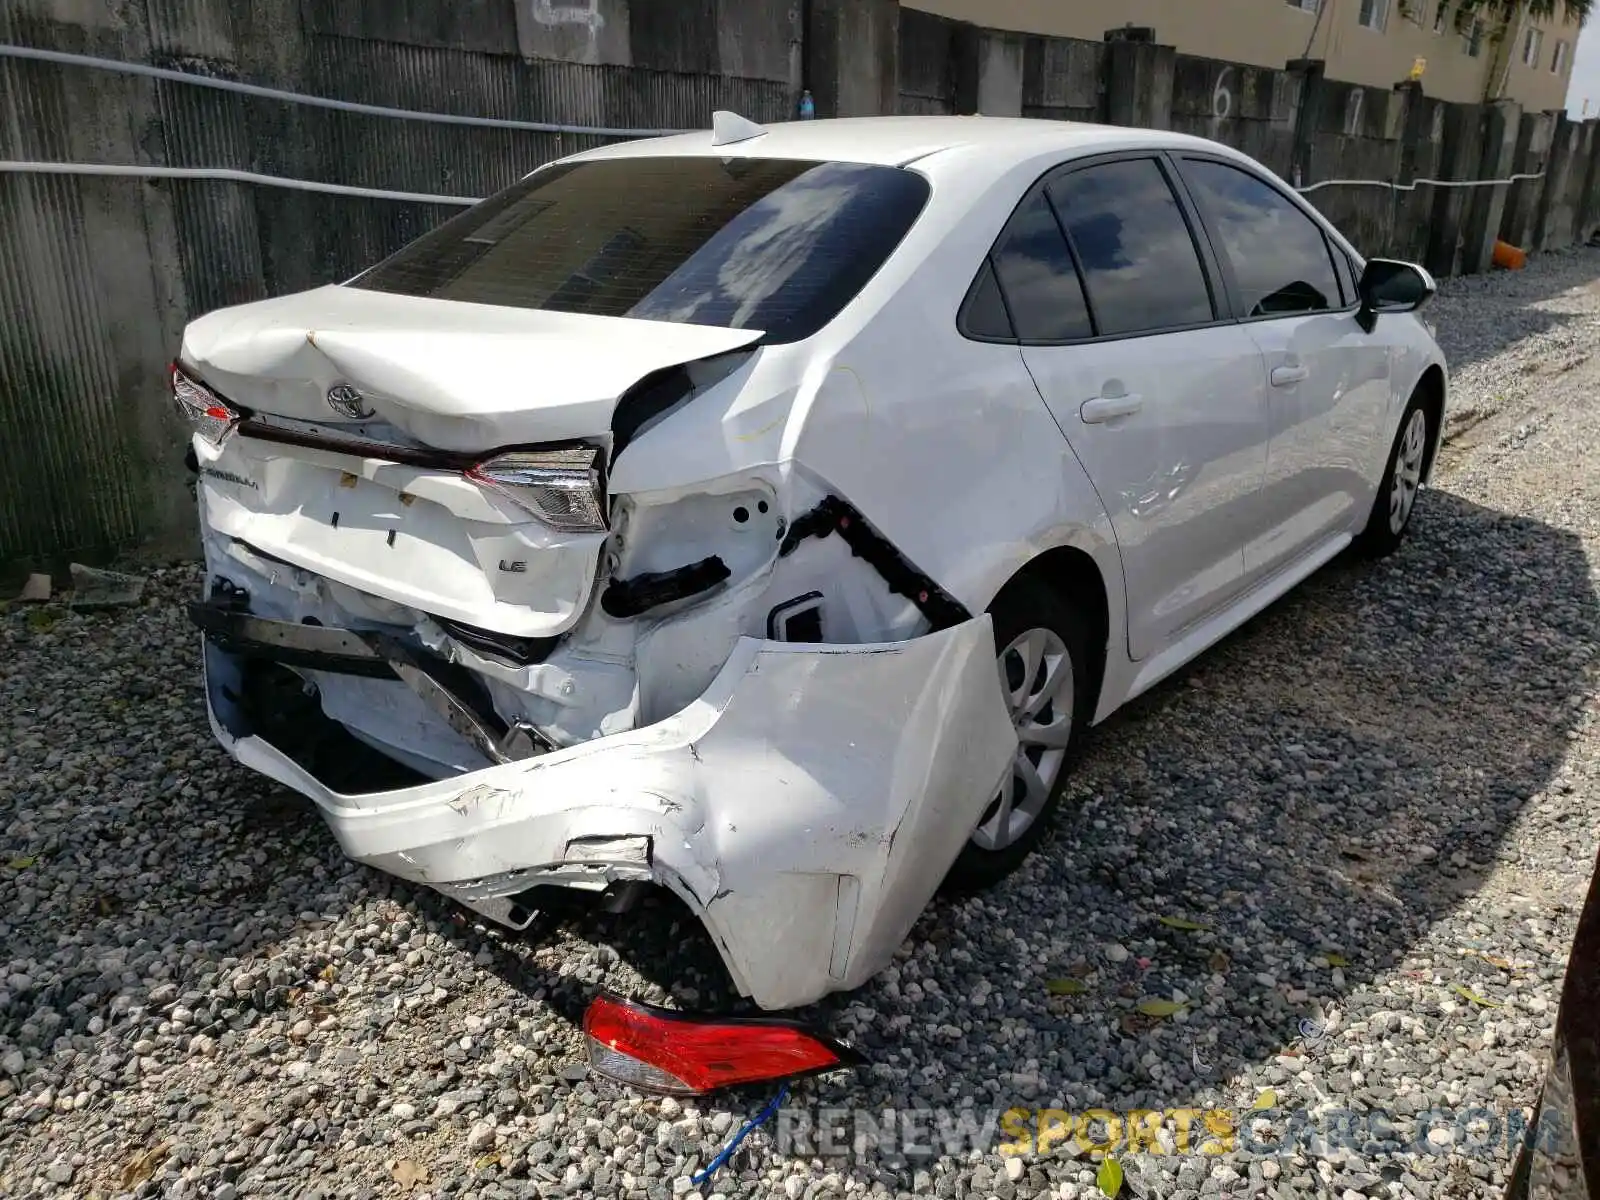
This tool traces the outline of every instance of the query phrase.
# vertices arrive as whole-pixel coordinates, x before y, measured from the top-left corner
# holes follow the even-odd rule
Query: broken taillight
[[[741,1084],[788,1079],[856,1065],[860,1057],[843,1044],[794,1022],[776,1018],[709,1017],[687,1014],[603,995],[593,1000],[585,1015],[584,1026],[591,1068],[601,1075],[646,1091],[682,1095],[694,1095]]]
[[[175,402],[180,412],[201,437],[214,446],[221,444],[243,415],[202,384],[185,374],[175,362],[171,368],[170,381]]]
[[[513,501],[552,528],[567,532],[604,532],[606,527],[599,467],[599,452],[595,447],[581,446],[561,449],[504,452],[475,465],[466,472],[467,477]]]

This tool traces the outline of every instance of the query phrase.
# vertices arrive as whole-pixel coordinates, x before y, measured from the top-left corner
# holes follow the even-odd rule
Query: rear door
[[[1024,202],[995,252],[994,265],[1035,383],[1092,482],[1112,522],[1124,566],[1131,657],[1142,660],[1172,642],[1188,627],[1234,598],[1244,585],[1242,545],[1265,531],[1257,500],[1265,458],[1264,373],[1260,352],[1248,334],[1229,319],[1208,253],[1171,183],[1169,166],[1160,155],[1133,155],[1069,164],[1045,179]]]
[[[1209,231],[1238,314],[1266,360],[1269,443],[1262,500],[1275,520],[1245,547],[1245,571],[1252,580],[1270,575],[1333,537],[1364,523],[1372,501],[1372,469],[1387,449],[1390,363],[1384,343],[1360,328],[1350,268],[1311,215],[1265,177],[1238,164],[1200,156],[1183,156],[1179,161],[1182,177]]]

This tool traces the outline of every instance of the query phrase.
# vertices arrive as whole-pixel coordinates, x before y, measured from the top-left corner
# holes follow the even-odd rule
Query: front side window
[[[915,222],[930,194],[925,178],[906,169],[853,163],[685,156],[617,158],[557,165],[536,173],[430,232],[351,282],[359,288],[475,303],[764,331],[769,342],[799,341],[823,327],[867,284]]]
[[[1310,218],[1275,189],[1253,175],[1227,164],[1190,158],[1183,163],[1183,175],[1211,227],[1217,234],[1240,296],[1240,310],[1246,317],[1264,317],[1328,310],[1340,305],[1340,291],[1326,237]]]
[[[1103,337],[1186,327],[1210,322],[1215,316],[1208,284],[1187,221],[1159,164],[1153,159],[1133,159],[1094,166],[1065,175],[1049,184],[1049,196],[1081,264],[1096,330]]]

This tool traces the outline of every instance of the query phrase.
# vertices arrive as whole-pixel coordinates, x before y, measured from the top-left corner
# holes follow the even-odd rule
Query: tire
[[[1038,580],[1023,575],[1006,586],[990,607],[1002,684],[1016,720],[1047,736],[1049,744],[1023,743],[1003,790],[990,802],[945,880],[947,890],[970,891],[990,886],[1015,870],[1042,838],[1060,798],[1093,707],[1085,625],[1068,602]],[[1032,689],[1022,692],[1028,654],[1037,654]],[[1042,706],[1035,701],[1047,691],[1050,696]]]
[[[1402,416],[1381,483],[1366,526],[1356,539],[1357,549],[1366,557],[1376,559],[1390,555],[1400,546],[1410,526],[1421,487],[1421,475],[1428,449],[1436,431],[1432,429],[1433,422],[1419,389],[1412,396]]]

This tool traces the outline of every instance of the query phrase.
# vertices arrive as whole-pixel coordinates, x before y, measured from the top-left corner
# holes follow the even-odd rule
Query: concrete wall
[[[1277,0],[906,0],[906,8],[995,28],[1058,37],[1098,40],[1105,30],[1128,24],[1155,28],[1158,40],[1185,54],[1277,69],[1298,58],[1325,60],[1330,79],[1386,88],[1409,74],[1417,57],[1427,61],[1423,80],[1427,95],[1456,102],[1477,102],[1487,98],[1510,97],[1529,109],[1562,108],[1572,65],[1570,48],[1562,72],[1549,71],[1557,39],[1576,45],[1577,29],[1557,16],[1530,23],[1544,33],[1541,65],[1534,70],[1514,64],[1508,79],[1495,70],[1496,43],[1486,35],[1475,58],[1467,54],[1467,40],[1458,30],[1452,14],[1437,31],[1434,22],[1440,0],[1391,0],[1386,27],[1380,32],[1359,25],[1359,0],[1324,0],[1321,16]]]
[[[1301,79],[1293,74],[1235,62],[1178,54],[1174,61],[1173,103],[1170,127],[1176,131],[1217,140],[1243,150],[1283,175],[1291,174],[1297,115],[1300,107]]]
[[[1167,128],[1217,140],[1244,150],[1297,186],[1365,253],[1423,261],[1439,275],[1488,270],[1496,237],[1530,249],[1551,248],[1585,239],[1600,223],[1600,135],[1597,122],[1573,123],[1556,113],[1527,113],[1515,101],[1457,104],[1431,94],[1427,77],[1376,87],[1333,78],[1326,62],[1304,59],[1283,70],[1177,52],[1170,46],[1103,38],[1098,41],[987,29],[907,7],[900,21],[900,111],[1035,116]],[[1545,177],[1489,187],[1383,186],[1420,180],[1471,182],[1547,173]],[[1334,180],[1367,182],[1317,187]]]
[[[1303,186],[1330,179],[1389,180],[1398,178],[1407,94],[1324,78],[1306,85],[1318,95],[1309,99],[1298,123],[1298,159],[1291,177]],[[1403,237],[1398,213],[1406,194],[1368,186],[1336,186],[1310,193],[1310,199],[1366,254],[1391,254]]]

